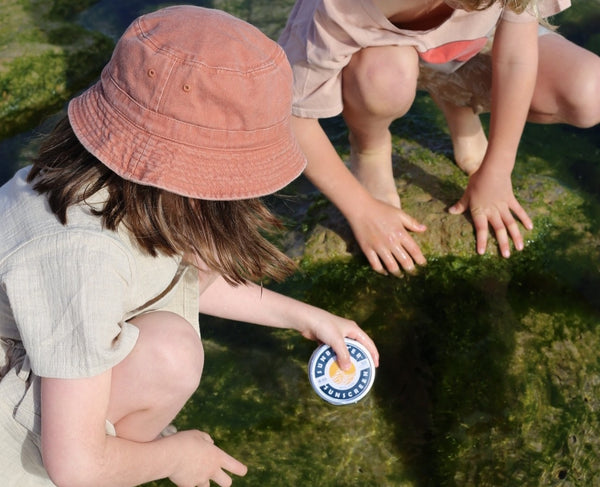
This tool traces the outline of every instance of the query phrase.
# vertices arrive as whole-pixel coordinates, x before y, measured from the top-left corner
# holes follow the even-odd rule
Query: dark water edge
[[[536,231],[528,236],[527,249],[505,261],[492,255],[481,258],[468,252],[431,251],[429,262],[417,275],[398,280],[375,275],[359,254],[316,259],[307,246],[295,252],[301,270],[284,284],[269,286],[358,321],[375,338],[382,356],[373,391],[364,401],[352,407],[334,407],[323,402],[312,392],[306,375],[307,361],[315,346],[294,333],[200,317],[207,358],[202,385],[175,421],[179,428],[198,428],[209,432],[221,447],[250,466],[247,477],[233,481],[236,486],[392,486],[397,487],[572,486],[600,486],[600,359],[600,262],[600,131],[529,125],[524,135],[514,176],[516,191],[535,212]],[[393,126],[398,173],[411,173],[419,189],[451,202],[466,182],[460,174],[437,166],[450,165],[450,144],[441,118],[425,97],[419,97],[411,113]],[[289,225],[291,235],[300,242],[310,239],[320,224],[337,230],[343,226],[334,218],[331,206],[302,180],[289,189],[293,199],[272,203]],[[104,0],[77,14],[78,23],[115,40],[134,17],[168,3],[141,1],[119,2]],[[245,0],[188,3],[221,8],[252,22],[275,39],[293,1]],[[600,1],[574,0],[575,6],[555,21],[564,33],[582,45],[600,53]],[[0,180],[4,181],[36,151],[31,135],[47,130],[53,120],[32,131],[25,130],[0,142]],[[346,130],[338,117],[324,123],[341,154],[347,154]],[[419,211],[419,204],[407,199],[408,209]],[[149,484],[167,486],[168,480]]]

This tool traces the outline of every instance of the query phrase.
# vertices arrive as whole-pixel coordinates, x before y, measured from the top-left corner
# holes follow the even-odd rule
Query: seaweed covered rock
[[[0,25],[0,121],[0,139],[36,126],[42,117],[54,113],[75,93],[86,86],[99,75],[100,69],[108,59],[113,47],[112,40],[97,32],[88,31],[73,22],[76,13],[91,4],[92,0],[73,2],[62,0],[47,1],[35,0],[13,0],[2,4],[2,21]]]

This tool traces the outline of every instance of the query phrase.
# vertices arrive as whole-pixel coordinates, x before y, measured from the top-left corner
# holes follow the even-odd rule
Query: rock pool
[[[417,237],[430,262],[415,275],[399,279],[374,274],[356,248],[346,223],[332,206],[302,178],[268,201],[288,225],[280,243],[299,263],[299,271],[287,282],[272,287],[360,322],[376,341],[382,356],[374,387],[367,398],[354,406],[336,407],[323,402],[310,388],[306,365],[315,345],[292,333],[201,317],[207,362],[201,387],[176,420],[177,427],[207,430],[221,447],[249,465],[248,476],[234,481],[235,486],[390,486],[394,487],[575,486],[588,487],[600,484],[600,129],[580,130],[557,126],[527,126],[512,179],[517,196],[535,221],[524,251],[506,260],[497,257],[493,239],[484,258],[475,254],[472,225],[464,217],[450,216],[445,209],[460,197],[467,178],[451,162],[451,144],[440,114],[427,97],[419,96],[409,115],[393,125],[394,165],[405,209],[429,226],[429,232]],[[2,183],[35,152],[36,142],[31,136],[49,127],[40,120],[61,110],[66,100],[97,76],[116,39],[133,17],[169,3],[137,0],[129,1],[38,2],[21,0],[4,4],[0,32],[0,147]],[[290,0],[189,2],[224,9],[253,23],[275,39],[294,1]],[[564,34],[595,52],[600,52],[600,1],[574,0],[574,7],[555,20]],[[336,118],[324,123],[342,156],[348,156],[345,126]],[[151,485],[171,485],[166,480]]]

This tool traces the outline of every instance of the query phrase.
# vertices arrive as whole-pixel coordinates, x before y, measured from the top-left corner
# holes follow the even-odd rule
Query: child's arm
[[[293,123],[295,134],[309,162],[304,173],[317,187],[346,217],[362,250],[374,270],[381,273],[389,272],[396,275],[400,273],[398,263],[407,271],[414,271],[415,263],[423,265],[426,261],[419,247],[407,231],[422,232],[427,228],[401,210],[377,200],[370,195],[344,164],[316,119],[293,117]]]
[[[59,486],[81,486],[130,487],[154,480],[168,477],[177,485],[208,485],[209,479],[224,487],[231,484],[231,479],[225,470],[238,475],[244,475],[247,469],[244,465],[215,446],[207,434],[199,431],[185,431],[149,442],[137,442],[109,436],[105,432],[105,422],[111,390],[111,370],[93,377],[77,379],[42,379],[42,454],[44,465],[54,483]]]
[[[471,176],[466,190],[461,199],[450,209],[451,213],[457,214],[469,209],[476,229],[477,250],[479,254],[485,253],[488,235],[488,226],[492,225],[502,255],[507,258],[510,254],[509,235],[518,251],[523,249],[523,240],[513,212],[528,230],[532,228],[532,221],[513,195],[511,173],[514,166],[518,146],[527,117],[535,86],[538,66],[538,22],[516,23],[501,21],[495,34],[492,57],[492,101],[488,148],[480,168]]]
[[[354,321],[339,317],[321,309],[288,297],[253,284],[234,286],[229,285],[223,278],[219,277],[200,295],[199,312],[228,319],[273,327],[293,329],[301,333],[304,337],[326,343],[332,347],[336,353],[341,368],[346,369],[351,365],[348,351],[344,342],[344,337],[355,339],[364,345],[372,355],[376,366],[378,366],[379,355],[374,343]]]

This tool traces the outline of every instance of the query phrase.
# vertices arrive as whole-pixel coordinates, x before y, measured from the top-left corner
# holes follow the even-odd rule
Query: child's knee
[[[588,66],[584,66],[574,81],[571,92],[572,93],[571,102],[574,106],[575,118],[574,125],[583,128],[588,128],[600,123],[600,60],[594,65]]]
[[[415,96],[419,70],[416,52],[413,48],[401,48],[393,46],[364,49],[355,55],[343,74],[344,101],[351,103],[358,99],[362,101],[363,106],[373,112],[387,115],[404,114],[412,104]]]
[[[561,73],[562,77],[556,75],[548,76],[549,81],[542,77],[538,76],[542,87],[542,94],[553,101],[556,110],[555,121],[562,122],[582,128],[588,128],[600,123],[600,57],[590,52],[574,47],[573,60]],[[545,111],[542,104],[541,113]],[[549,90],[550,95],[546,94]]]
[[[174,313],[163,311],[158,311],[145,314],[132,319],[131,322],[140,329],[139,344],[143,346],[146,359],[152,363],[152,368],[158,376],[154,378],[163,383],[164,388],[175,393],[190,394],[196,390],[199,384],[204,364],[204,354],[200,336],[192,325],[182,317]]]

